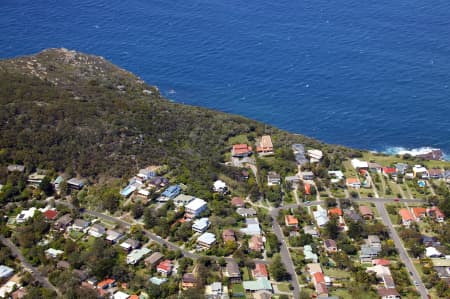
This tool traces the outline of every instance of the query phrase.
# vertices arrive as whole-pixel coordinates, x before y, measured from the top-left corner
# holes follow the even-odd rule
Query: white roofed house
[[[140,242],[136,240],[129,238],[128,239],[121,243],[120,246],[120,247],[128,251],[136,249],[140,247]]]
[[[122,234],[116,231],[112,230],[107,230],[106,233],[106,240],[112,244],[114,244],[118,242],[123,236]]]
[[[89,229],[88,234],[96,238],[102,237],[106,232],[106,228],[103,226],[99,224],[95,224]]]
[[[128,254],[127,257],[127,264],[131,264],[133,265],[139,262],[143,257],[151,252],[151,250],[147,248],[143,247],[145,248],[135,249]]]
[[[313,214],[318,226],[324,226],[329,220],[327,210],[322,208],[319,204],[317,207],[317,211],[314,211]]]
[[[26,210],[22,210],[16,217],[16,223],[23,223],[27,221],[27,220],[32,218],[34,215],[37,209],[34,207],[29,208],[31,209]]]
[[[201,213],[207,209],[207,204],[204,200],[197,198],[195,198],[195,199],[185,206],[185,218],[188,220],[194,219],[194,218],[198,217]]]
[[[226,193],[228,192],[228,188],[225,182],[224,182],[220,180],[216,180],[213,185],[213,191],[215,192],[222,193]]]
[[[216,238],[214,234],[208,232],[205,232],[197,239],[197,243],[200,247],[209,249],[213,244],[217,243],[216,242]]]
[[[411,169],[413,169],[413,173],[414,177],[421,178],[429,178],[428,170],[426,168],[421,165],[416,165]]]
[[[245,234],[253,236],[254,235],[259,235],[261,234],[261,230],[258,219],[256,218],[246,218],[246,223],[247,227],[245,228],[241,228],[240,231]]]
[[[73,230],[82,231],[86,230],[89,227],[90,223],[91,222],[81,219],[76,219],[73,224],[72,227]]]
[[[307,151],[307,155],[310,157],[310,161],[311,163],[315,163],[319,162],[322,158],[323,156],[323,152],[321,150],[315,149],[311,149]]]
[[[361,169],[365,169],[368,170],[369,166],[368,162],[359,160],[360,159],[352,159],[351,162],[352,166],[357,170]]]
[[[202,233],[206,231],[210,225],[210,222],[208,218],[205,217],[200,219],[195,220],[192,226],[192,230],[199,233]]]
[[[269,172],[267,176],[268,186],[279,185],[280,185],[281,181],[281,176],[275,172],[271,171],[272,172]]]

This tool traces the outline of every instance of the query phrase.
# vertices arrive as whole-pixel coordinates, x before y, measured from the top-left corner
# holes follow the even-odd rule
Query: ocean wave
[[[407,148],[399,146],[389,146],[391,147],[387,147],[380,152],[391,155],[401,154],[399,155],[409,154],[412,156],[422,155],[428,153],[433,150],[439,150],[438,148],[428,147],[427,146],[416,148]],[[443,153],[443,159],[447,161],[449,161],[450,160],[450,156],[444,152]]]

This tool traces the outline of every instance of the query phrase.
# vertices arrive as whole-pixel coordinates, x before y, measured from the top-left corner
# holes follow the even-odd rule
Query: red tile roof
[[[255,278],[260,277],[268,277],[268,271],[266,265],[262,263],[255,263],[255,269],[251,271],[253,272],[252,273]]]
[[[404,208],[403,208],[399,210],[399,213],[404,221],[412,221],[413,219],[413,217],[408,209]]]
[[[373,213],[370,207],[366,206],[360,206],[359,209],[360,214],[364,216],[365,215],[372,215],[373,217]]]
[[[426,208],[420,207],[414,207],[410,210],[412,210],[412,214],[413,214],[415,218],[419,218],[425,216],[426,214]]]
[[[97,284],[97,289],[110,288],[108,287],[116,281],[113,279],[106,279],[102,281]]]
[[[49,220],[53,220],[57,217],[58,213],[56,210],[48,210],[43,213],[45,217]]]
[[[304,187],[306,195],[310,195],[311,193],[311,188],[310,184],[304,184]]]
[[[377,265],[386,266],[390,265],[390,261],[386,259],[373,259],[372,261],[372,265]]]
[[[242,207],[246,204],[245,203],[243,199],[239,197],[233,197],[231,201],[231,203],[233,206]]]
[[[233,145],[233,154],[237,155],[241,154],[245,154],[252,151],[252,147],[251,147],[246,144],[237,144]]]
[[[431,213],[432,215],[434,212],[435,217],[440,218],[444,218],[445,215],[444,214],[438,207],[434,206],[430,208],[427,211],[427,213]]]
[[[357,184],[361,183],[360,182],[358,178],[348,178],[347,177],[346,182],[347,185],[354,184],[356,183]]]
[[[328,213],[331,215],[342,216],[343,213],[341,209],[337,207],[335,208],[331,208],[333,209],[328,210]]]
[[[170,272],[172,271],[172,261],[170,260],[163,260],[157,267],[157,271]]]
[[[316,284],[321,283],[325,283],[325,281],[324,274],[321,272],[315,272],[313,275],[314,279],[316,283]]]
[[[139,299],[139,296],[134,294],[132,295],[127,299]]]
[[[397,173],[397,169],[393,167],[383,167],[383,170],[382,168],[383,173],[388,174],[393,174]]]
[[[286,215],[285,217],[285,221],[286,225],[291,226],[297,226],[298,224],[298,219],[295,217],[291,215]]]

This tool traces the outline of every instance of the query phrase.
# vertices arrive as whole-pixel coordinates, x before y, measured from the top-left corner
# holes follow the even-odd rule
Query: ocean
[[[49,47],[62,47],[99,55],[136,74],[150,84],[157,85],[165,96],[177,102],[207,107],[256,119],[295,133],[305,134],[325,142],[372,150],[394,152],[398,149],[409,149],[431,146],[450,152],[450,1],[440,0],[354,1],[297,0],[221,1],[215,0],[167,1],[158,0],[142,1],[134,0],[122,1],[108,0],[49,1],[1,0],[0,5],[0,59],[35,53]]]

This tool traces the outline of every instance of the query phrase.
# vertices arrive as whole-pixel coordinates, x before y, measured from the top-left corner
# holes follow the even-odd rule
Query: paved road
[[[38,269],[32,266],[25,258],[20,251],[10,240],[5,238],[2,236],[0,236],[0,241],[11,250],[13,256],[17,258],[21,261],[21,265],[26,269],[27,269],[30,274],[46,288],[50,289],[54,291],[60,296],[61,296],[61,294],[59,290],[49,282],[47,278],[40,273]]]
[[[384,202],[376,200],[378,201],[374,201],[379,214],[382,219],[384,224],[388,226],[390,237],[394,242],[399,254],[399,256],[409,272],[412,273],[412,277],[413,281],[419,282],[419,286],[417,286],[417,290],[418,290],[422,299],[426,299],[428,294],[426,288],[425,288],[420,276],[414,266],[412,261],[407,252],[391,221],[385,208]]]
[[[291,275],[290,282],[293,287],[293,291],[294,297],[296,299],[300,298],[300,294],[301,288],[298,282],[298,277],[290,254],[282,231],[277,221],[277,217],[281,208],[271,209],[270,214],[272,218],[273,231],[277,237],[278,240],[281,244],[280,253],[282,261],[287,271]],[[296,206],[298,205],[293,205]]]

